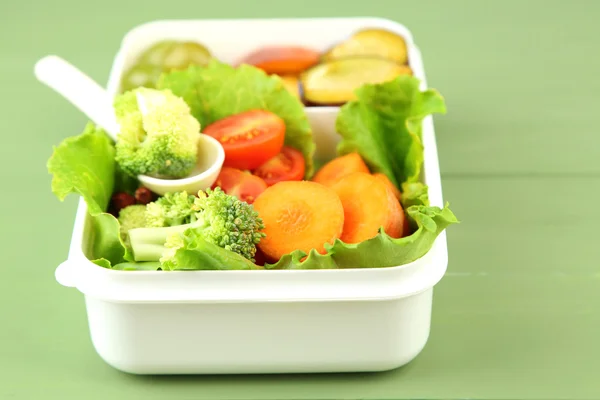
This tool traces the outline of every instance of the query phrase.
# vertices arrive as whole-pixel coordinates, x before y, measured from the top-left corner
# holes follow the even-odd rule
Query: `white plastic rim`
[[[114,302],[139,303],[266,302],[289,301],[366,301],[404,298],[428,290],[440,281],[446,271],[448,260],[445,230],[439,235],[430,251],[421,258],[411,263],[395,267],[360,269],[310,270],[195,271],[122,271],[105,269],[90,262],[84,254],[90,220],[85,202],[80,198],[68,259],[56,269],[56,278],[62,285],[75,287],[87,296]],[[199,41],[208,47],[219,60],[233,63],[246,53],[259,46],[287,42],[323,50],[364,27],[381,27],[400,34],[407,42],[409,62],[415,76],[421,80],[423,90],[427,87],[421,56],[408,29],[395,22],[379,18],[312,18],[306,19],[200,20],[156,21],[136,27],[125,36],[112,68],[107,90],[114,95],[119,91],[121,76],[143,50],[158,41],[166,39]],[[423,121],[422,131],[424,148],[423,180],[429,187],[429,197],[432,205],[443,207],[442,191],[433,121],[431,115]],[[339,107],[306,107],[306,113],[314,129],[315,139],[323,154],[331,154],[338,139],[333,126]],[[236,24],[236,30],[245,34],[237,40],[227,39],[232,22]],[[281,30],[282,22],[287,29]]]

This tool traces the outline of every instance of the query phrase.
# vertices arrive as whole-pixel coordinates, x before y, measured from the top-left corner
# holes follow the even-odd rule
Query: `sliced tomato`
[[[279,116],[266,110],[252,110],[236,114],[214,122],[203,129],[203,133],[211,136],[219,141],[224,148],[225,156],[224,166],[247,170],[255,169],[279,153],[283,145],[285,136],[285,123]]]
[[[305,169],[305,160],[303,155],[300,151],[288,146],[284,146],[279,154],[269,160],[254,171],[253,174],[263,179],[269,187],[280,181],[298,181],[304,179]]]
[[[264,180],[247,172],[237,169],[229,167],[222,167],[221,171],[215,182],[211,188],[220,187],[226,194],[235,196],[242,201],[252,204],[256,198],[260,194],[268,187]]]

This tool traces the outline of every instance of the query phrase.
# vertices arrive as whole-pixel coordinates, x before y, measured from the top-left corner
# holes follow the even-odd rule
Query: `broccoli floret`
[[[241,201],[235,196],[227,194],[217,187],[214,191],[208,190],[207,193],[200,192],[195,204],[201,211],[197,216],[198,220],[195,224],[196,230],[201,230],[202,236],[205,240],[225,249],[239,254],[253,261],[256,250],[256,245],[266,235],[260,231],[265,228],[262,220],[252,206],[245,202]]]
[[[120,234],[122,239],[126,246],[130,247],[130,244],[128,232],[132,229],[141,228],[146,226],[146,205],[131,205],[124,208],[119,211],[118,219],[120,226]]]
[[[167,193],[154,202],[149,203],[146,207],[146,227],[164,227],[187,224],[196,221],[196,213],[200,210],[196,204],[197,197],[184,192]]]
[[[162,178],[180,178],[190,175],[197,162],[197,148],[200,137],[200,124],[192,115],[189,107],[184,100],[176,96],[169,89],[161,90],[142,88],[138,88],[117,96],[114,103],[115,112],[120,125],[120,131],[117,137],[115,159],[122,169],[130,176],[147,175]]]
[[[181,233],[175,232],[169,234],[166,239],[164,246],[165,247],[159,260],[161,265],[165,265],[172,264],[174,260],[175,255],[178,250],[185,247],[184,236],[191,232],[196,232],[192,228]]]
[[[198,192],[198,196],[190,206],[190,222],[186,224],[170,226],[140,228],[131,230],[129,234],[135,261],[156,261],[167,262],[183,244],[183,239],[188,241],[196,236],[203,240],[240,255],[253,262],[256,251],[256,245],[265,235],[262,231],[264,225],[262,220],[252,206],[234,196],[228,195],[219,188],[209,189],[205,192]],[[180,192],[174,196],[183,196]],[[188,242],[187,246],[194,245]]]

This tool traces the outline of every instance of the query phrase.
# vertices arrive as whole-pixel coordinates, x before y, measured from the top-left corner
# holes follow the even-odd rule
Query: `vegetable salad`
[[[340,109],[335,125],[340,138],[336,157],[317,168],[314,158],[316,146],[303,104],[278,73],[301,64],[304,69],[322,65],[317,61],[308,63],[308,53],[289,52],[276,59],[254,55],[255,65],[244,63],[234,67],[218,61],[205,52],[178,63],[171,56],[177,47],[163,45],[162,51],[176,68],[169,68],[154,59],[154,68],[135,86],[129,72],[130,87],[116,97],[113,105],[121,128],[115,144],[103,130],[90,122],[81,134],[64,140],[48,160],[53,192],[61,200],[71,193],[81,195],[88,206],[93,238],[86,256],[100,267],[122,270],[214,270],[370,268],[397,266],[417,260],[430,249],[439,233],[458,220],[447,205],[442,208],[431,206],[420,173],[423,162],[421,122],[427,115],[446,112],[444,100],[435,89],[419,90],[419,80],[408,73],[389,76],[382,82],[360,84]],[[136,177],[141,174],[172,180],[190,175],[198,160],[197,145],[202,134],[212,136],[223,146],[226,160],[213,186],[197,193],[174,192],[159,196],[143,186]],[[336,61],[351,53],[356,59],[371,54],[366,48],[401,63],[406,61],[406,50],[391,35],[383,46],[373,39],[373,32],[369,31],[331,49],[323,59]],[[288,63],[285,57],[306,56],[305,61]]]

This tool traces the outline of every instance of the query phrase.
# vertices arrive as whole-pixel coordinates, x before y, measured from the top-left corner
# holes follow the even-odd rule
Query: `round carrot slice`
[[[344,227],[340,239],[346,243],[359,243],[374,237],[378,234],[380,228],[383,227],[385,232],[393,238],[400,238],[404,230],[405,216],[401,205],[390,189],[379,179],[367,173],[358,172],[346,176],[331,187],[338,195],[343,205],[344,211]]]
[[[270,261],[277,261],[284,255],[296,250],[301,250],[307,253],[314,249],[321,253],[325,252],[324,243],[333,243],[341,235],[344,224],[344,211],[341,200],[332,189],[318,183],[306,181],[282,181],[268,188],[258,196],[253,205],[266,226],[263,232],[267,235],[259,242],[258,247]]]
[[[336,158],[330,161],[322,167],[319,170],[314,176],[312,180],[327,186],[330,186],[349,174],[356,172],[361,172],[368,173],[370,172],[366,164],[358,153],[354,152]]]
[[[399,200],[401,200],[401,196],[402,196],[400,191],[384,173],[374,173],[373,176],[380,180],[391,190],[395,197]]]

